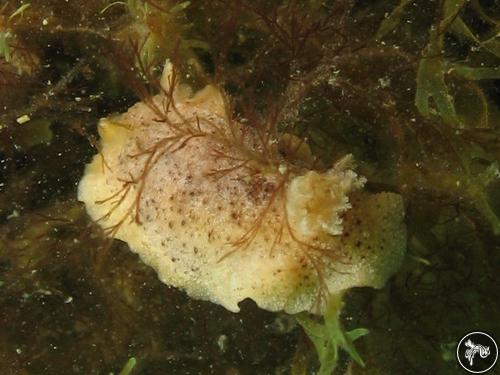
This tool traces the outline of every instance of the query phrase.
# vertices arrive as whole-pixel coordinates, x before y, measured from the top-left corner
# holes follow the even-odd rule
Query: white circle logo
[[[498,359],[498,347],[494,339],[489,335],[483,332],[471,332],[464,336],[460,341],[457,347],[456,355],[459,363],[466,371],[477,374],[486,373],[494,367]]]

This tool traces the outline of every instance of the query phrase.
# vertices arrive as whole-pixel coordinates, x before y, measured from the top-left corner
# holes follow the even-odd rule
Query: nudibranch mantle
[[[365,179],[353,172],[352,157],[346,156],[327,171],[287,171],[280,162],[276,168],[266,165],[265,158],[251,158],[262,151],[240,124],[228,119],[221,93],[214,86],[208,86],[190,97],[188,90],[176,89],[175,103],[166,110],[168,117],[161,119],[153,108],[167,108],[165,94],[151,98],[151,103],[138,102],[124,114],[100,120],[98,131],[101,137],[99,152],[87,166],[78,188],[78,199],[85,203],[88,214],[114,237],[123,241],[147,264],[154,268],[162,282],[185,290],[191,297],[215,302],[232,311],[239,311],[238,303],[247,298],[253,299],[262,309],[292,313],[304,311],[321,313],[322,304],[318,302],[322,293],[339,293],[352,287],[365,286],[380,288],[399,266],[405,253],[406,237],[403,202],[400,195],[386,192],[374,194],[364,191]]]

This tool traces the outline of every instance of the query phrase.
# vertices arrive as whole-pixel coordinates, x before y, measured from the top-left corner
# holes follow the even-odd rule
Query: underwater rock
[[[108,235],[126,242],[146,263],[155,269],[162,282],[185,290],[191,297],[215,302],[232,311],[239,311],[238,302],[250,297],[262,308],[272,311],[284,310],[289,313],[308,311],[319,313],[324,309],[324,296],[358,286],[381,287],[398,268],[405,253],[406,231],[403,221],[404,209],[401,196],[388,192],[372,194],[362,190],[365,180],[353,171],[352,157],[347,156],[326,171],[316,171],[291,163],[278,149],[279,141],[229,118],[222,94],[214,86],[207,86],[192,96],[180,86],[173,84],[171,75],[163,80],[164,92],[148,101],[135,104],[127,113],[101,120],[99,127],[101,144],[99,152],[87,167],[79,185],[78,198],[85,203],[88,214],[107,231]]]

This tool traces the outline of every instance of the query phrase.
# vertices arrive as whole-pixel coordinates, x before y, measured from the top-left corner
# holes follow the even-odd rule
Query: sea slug
[[[85,203],[88,214],[112,236],[123,241],[157,272],[161,281],[184,290],[192,297],[217,303],[232,311],[239,311],[238,302],[250,297],[263,309],[293,313],[307,311],[322,313],[325,296],[358,286],[382,287],[399,266],[405,253],[406,235],[403,201],[400,195],[388,192],[370,193],[364,190],[365,179],[354,171],[353,158],[349,155],[334,163],[332,168],[312,169],[310,148],[296,137],[287,134],[271,133],[232,118],[227,101],[218,89],[210,85],[192,95],[187,88],[177,83],[172,67],[166,67],[163,79],[163,92],[146,102],[139,102],[123,114],[103,119],[99,122],[100,151],[87,166],[79,185],[78,198]]]

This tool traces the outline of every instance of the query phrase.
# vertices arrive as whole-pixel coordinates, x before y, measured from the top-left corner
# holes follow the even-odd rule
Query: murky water
[[[155,271],[143,263],[122,241],[109,239],[99,224],[90,219],[83,204],[77,201],[77,187],[86,165],[99,150],[98,119],[124,112],[136,102],[149,100],[160,91],[159,81],[166,58],[176,67],[180,82],[196,90],[213,83],[227,94],[226,111],[236,120],[265,134],[292,134],[310,146],[316,170],[325,170],[346,154],[353,154],[359,174],[367,178],[366,190],[372,193],[390,191],[403,196],[408,237],[404,262],[383,289],[357,288],[347,291],[340,320],[345,332],[362,327],[370,332],[353,343],[364,364],[364,368],[342,349],[334,374],[456,374],[462,371],[455,355],[458,343],[467,332],[484,331],[500,342],[500,236],[500,109],[500,41],[498,36],[500,5],[495,1],[434,0],[410,1],[223,1],[128,0],[124,2],[64,0],[2,1],[0,5],[0,354],[2,374],[314,374],[320,366],[316,349],[295,316],[260,310],[252,300],[245,300],[237,314],[215,304],[190,298],[184,292],[159,282]],[[282,151],[283,160],[299,166],[299,157]],[[326,330],[328,325],[321,316],[310,318]]]

